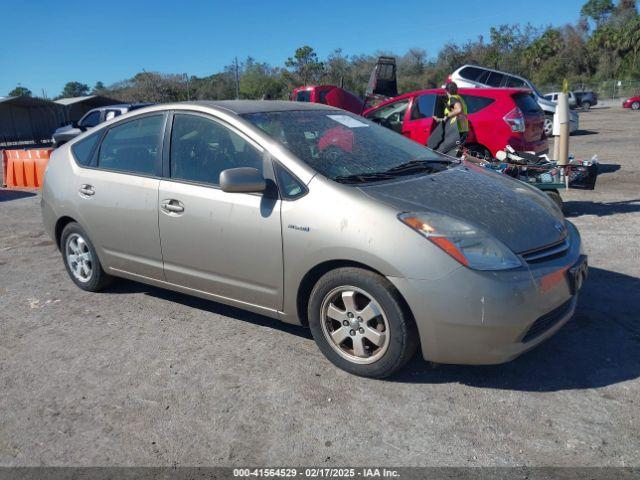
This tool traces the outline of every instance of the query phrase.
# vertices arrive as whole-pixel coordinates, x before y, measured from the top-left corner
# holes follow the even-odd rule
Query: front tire
[[[357,268],[347,267],[333,270],[321,277],[312,290],[308,306],[309,325],[313,336],[320,350],[333,364],[350,373],[364,377],[381,378],[388,377],[404,366],[415,354],[418,344],[418,333],[413,319],[397,291],[384,277],[370,271]]]
[[[640,110],[640,102],[636,102],[638,101],[631,103],[631,109],[634,110]]]
[[[65,267],[72,281],[80,288],[86,291],[96,292],[104,289],[112,282],[113,277],[105,273],[101,265],[94,247],[88,236],[78,223],[72,222],[65,226],[61,234],[60,245]]]
[[[591,102],[587,101],[586,101],[582,103],[582,106],[584,110],[589,110],[591,107]]]
[[[562,198],[560,194],[557,190],[549,190],[547,191],[546,192],[547,196],[557,205],[560,210],[560,211],[564,211],[563,199]]]

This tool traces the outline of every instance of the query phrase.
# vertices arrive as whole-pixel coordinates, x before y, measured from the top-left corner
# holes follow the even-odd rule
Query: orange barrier
[[[10,188],[41,188],[43,182],[45,170],[53,148],[46,148],[43,149],[2,150],[3,170],[3,186]]]

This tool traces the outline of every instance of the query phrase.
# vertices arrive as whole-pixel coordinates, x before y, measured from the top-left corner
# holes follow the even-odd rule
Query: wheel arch
[[[54,233],[55,239],[56,244],[59,250],[61,247],[61,238],[62,232],[66,226],[70,223],[75,222],[77,223],[75,219],[69,216],[62,216],[56,221]]]
[[[337,259],[324,261],[314,266],[303,276],[298,288],[296,298],[296,307],[298,319],[303,326],[308,326],[308,304],[311,292],[316,283],[322,276],[331,271],[340,268],[349,267],[358,268],[372,272],[386,279],[385,275],[378,270],[366,264],[353,260]],[[407,302],[401,293],[390,283],[390,287],[396,293],[408,315],[413,319],[413,314]]]
[[[472,149],[476,148],[479,150],[485,150],[489,155],[493,156],[492,150],[483,144],[477,141],[464,146],[469,150],[474,150]]]

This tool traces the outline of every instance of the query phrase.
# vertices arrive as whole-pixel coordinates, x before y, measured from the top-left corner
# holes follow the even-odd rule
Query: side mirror
[[[262,174],[255,168],[245,167],[229,169],[222,171],[220,175],[220,186],[224,192],[235,193],[249,193],[262,192],[266,190],[266,182]]]

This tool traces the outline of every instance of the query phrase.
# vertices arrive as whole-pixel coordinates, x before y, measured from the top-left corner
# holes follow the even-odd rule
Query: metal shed
[[[64,109],[59,105],[52,101],[24,96],[0,98],[0,146],[16,146],[39,145],[51,143],[52,134],[55,129],[65,124]]]
[[[63,98],[54,101],[54,102],[64,108],[66,122],[69,123],[77,122],[85,113],[92,109],[100,107],[124,103],[118,100],[107,97],[98,95],[89,95],[87,96]]]

